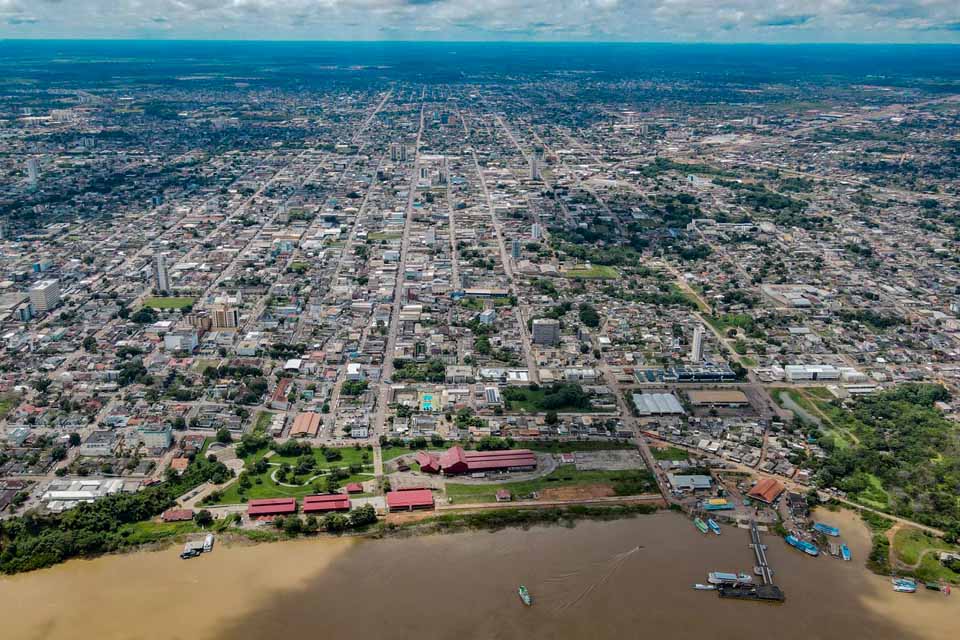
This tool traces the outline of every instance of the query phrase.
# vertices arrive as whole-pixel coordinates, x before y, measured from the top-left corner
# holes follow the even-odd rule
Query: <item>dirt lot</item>
[[[416,522],[433,517],[437,513],[432,509],[428,510],[420,510],[411,512],[391,513],[386,516],[386,523],[400,525]]]
[[[640,454],[636,449],[624,450],[586,451],[574,452],[576,469],[581,471],[596,470],[607,470],[612,471],[638,469],[645,467]]]
[[[615,492],[611,486],[606,484],[593,484],[576,486],[548,488],[541,491],[539,495],[539,501],[572,500],[578,500],[614,496]]]

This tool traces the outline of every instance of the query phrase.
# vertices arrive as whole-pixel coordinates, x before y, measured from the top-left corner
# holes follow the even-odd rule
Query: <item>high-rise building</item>
[[[703,343],[704,331],[702,326],[698,324],[694,329],[692,341],[691,345],[690,358],[693,363],[698,363],[702,361],[703,355]]]
[[[512,241],[511,254],[514,260],[518,260],[521,256],[521,243],[519,239],[515,238]]]
[[[532,326],[532,339],[535,344],[552,346],[558,344],[560,339],[560,325],[559,320],[548,318],[538,318],[533,321]]]
[[[155,262],[155,285],[158,292],[170,292],[170,283],[168,273],[165,262],[165,257],[161,254],[157,254]]]
[[[239,327],[239,312],[236,308],[225,305],[220,305],[213,308],[213,329],[234,329]]]
[[[447,157],[443,156],[440,169],[439,176],[439,184],[444,185],[448,184],[448,164]]]
[[[39,164],[38,160],[35,158],[31,158],[27,160],[26,165],[28,180],[31,185],[36,185],[38,181],[40,173]]]
[[[533,223],[531,231],[531,235],[533,240],[538,241],[542,239],[542,228],[540,223]]]
[[[539,159],[535,155],[531,156],[529,161],[530,171],[530,180],[535,181],[540,179]]]
[[[54,279],[40,281],[28,290],[31,305],[38,311],[48,311],[56,307],[60,301],[60,289],[58,280]]]

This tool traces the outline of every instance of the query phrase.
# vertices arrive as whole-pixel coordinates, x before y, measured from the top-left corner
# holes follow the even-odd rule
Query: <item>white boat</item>
[[[722,572],[712,572],[708,574],[708,583],[715,585],[742,584],[751,584],[753,580],[752,576],[742,572],[738,574]]]
[[[698,583],[694,585],[694,590],[716,590],[716,585]]]
[[[203,545],[203,552],[208,552],[212,551],[213,546],[214,542],[214,538],[213,534],[208,534],[205,539]]]

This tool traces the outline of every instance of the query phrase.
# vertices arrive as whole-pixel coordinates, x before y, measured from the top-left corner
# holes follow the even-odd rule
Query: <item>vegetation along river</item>
[[[850,512],[828,513],[822,519],[840,526],[856,558],[850,564],[827,557],[808,558],[767,534],[768,558],[788,599],[783,605],[720,600],[713,592],[693,591],[692,584],[705,581],[708,570],[751,571],[753,563],[747,531],[725,526],[722,536],[703,536],[682,515],[666,512],[613,522],[581,522],[570,528],[560,526],[375,540],[305,540],[250,546],[218,546],[211,554],[181,562],[176,548],[74,561],[45,570],[0,579],[3,639],[242,639],[317,637],[354,638],[549,639],[651,637],[678,639],[916,639],[957,637],[960,632],[960,598],[922,590],[913,595],[893,593],[888,579],[872,575],[862,565],[870,546],[866,528]],[[527,585],[536,601],[530,609],[522,606],[515,591],[520,583]]]

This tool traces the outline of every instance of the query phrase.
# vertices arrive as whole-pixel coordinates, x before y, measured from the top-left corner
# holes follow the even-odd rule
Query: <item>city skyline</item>
[[[316,40],[349,41],[353,40],[595,42],[837,43],[960,43],[960,6],[946,0],[902,0],[880,1],[851,0],[796,3],[731,0],[719,3],[702,0],[644,0],[640,2],[601,0],[547,2],[543,0],[498,0],[478,5],[460,0],[268,0],[158,0],[154,2],[87,0],[65,3],[58,0],[0,0],[0,37],[10,39],[81,39]]]

